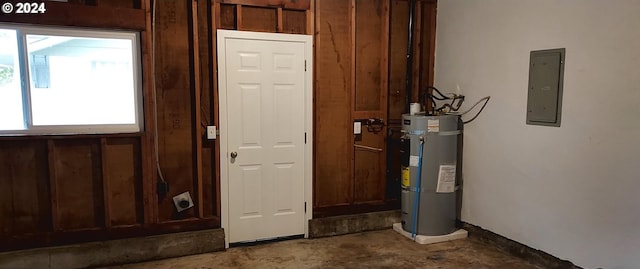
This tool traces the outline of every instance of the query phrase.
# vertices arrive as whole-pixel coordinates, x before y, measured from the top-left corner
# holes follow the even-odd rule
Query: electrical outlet
[[[213,140],[211,139],[216,139],[216,126],[207,126],[207,139]]]
[[[173,201],[176,208],[177,212],[181,212],[193,207],[194,205],[191,197],[188,191],[183,193],[182,193],[173,197]]]
[[[361,124],[362,126],[361,122],[357,121],[355,122],[354,123],[354,134],[361,134],[362,130],[361,129]]]

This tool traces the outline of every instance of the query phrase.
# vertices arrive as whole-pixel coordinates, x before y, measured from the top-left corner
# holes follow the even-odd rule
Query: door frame
[[[219,106],[219,142],[220,147],[218,159],[220,163],[220,183],[221,205],[221,225],[224,230],[225,236],[225,248],[229,248],[229,231],[230,227],[229,218],[229,182],[228,171],[229,157],[227,141],[228,137],[227,104],[226,52],[226,39],[239,39],[269,41],[278,41],[304,43],[305,47],[305,57],[306,63],[304,98],[306,143],[304,146],[304,201],[306,205],[304,225],[304,237],[308,239],[309,233],[309,221],[313,215],[312,184],[313,116],[313,87],[312,83],[313,65],[313,39],[312,35],[307,35],[272,33],[251,32],[247,31],[223,30],[217,30],[217,50],[218,80],[219,98],[218,102]]]

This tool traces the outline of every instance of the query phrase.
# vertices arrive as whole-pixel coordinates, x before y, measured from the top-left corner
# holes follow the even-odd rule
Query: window
[[[138,34],[133,32],[60,29],[41,27],[26,27],[7,25],[0,25],[0,134],[75,134],[140,132],[142,127],[140,66],[139,55],[139,41]]]

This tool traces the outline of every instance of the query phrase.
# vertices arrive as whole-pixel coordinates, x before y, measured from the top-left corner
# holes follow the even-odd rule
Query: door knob
[[[230,156],[232,157],[230,158],[236,158],[238,154],[236,153],[238,152],[231,152]]]

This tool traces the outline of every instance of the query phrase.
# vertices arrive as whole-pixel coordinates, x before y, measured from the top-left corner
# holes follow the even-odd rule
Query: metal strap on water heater
[[[437,135],[442,136],[448,136],[461,134],[461,131],[460,130],[456,130],[454,131],[442,131],[437,133]]]
[[[413,130],[415,131],[410,131],[406,132],[407,134],[412,135],[423,135],[425,134],[430,135],[428,134],[443,136],[448,136],[461,134],[461,131],[459,130],[451,131],[447,131],[433,132],[429,133],[424,131],[417,131]]]
[[[409,187],[403,186],[402,189],[412,192],[431,192],[436,191],[436,189],[434,189],[420,188],[420,191],[418,191],[418,188],[416,187]],[[456,185],[454,188],[454,191],[458,191],[460,189],[460,185]]]

